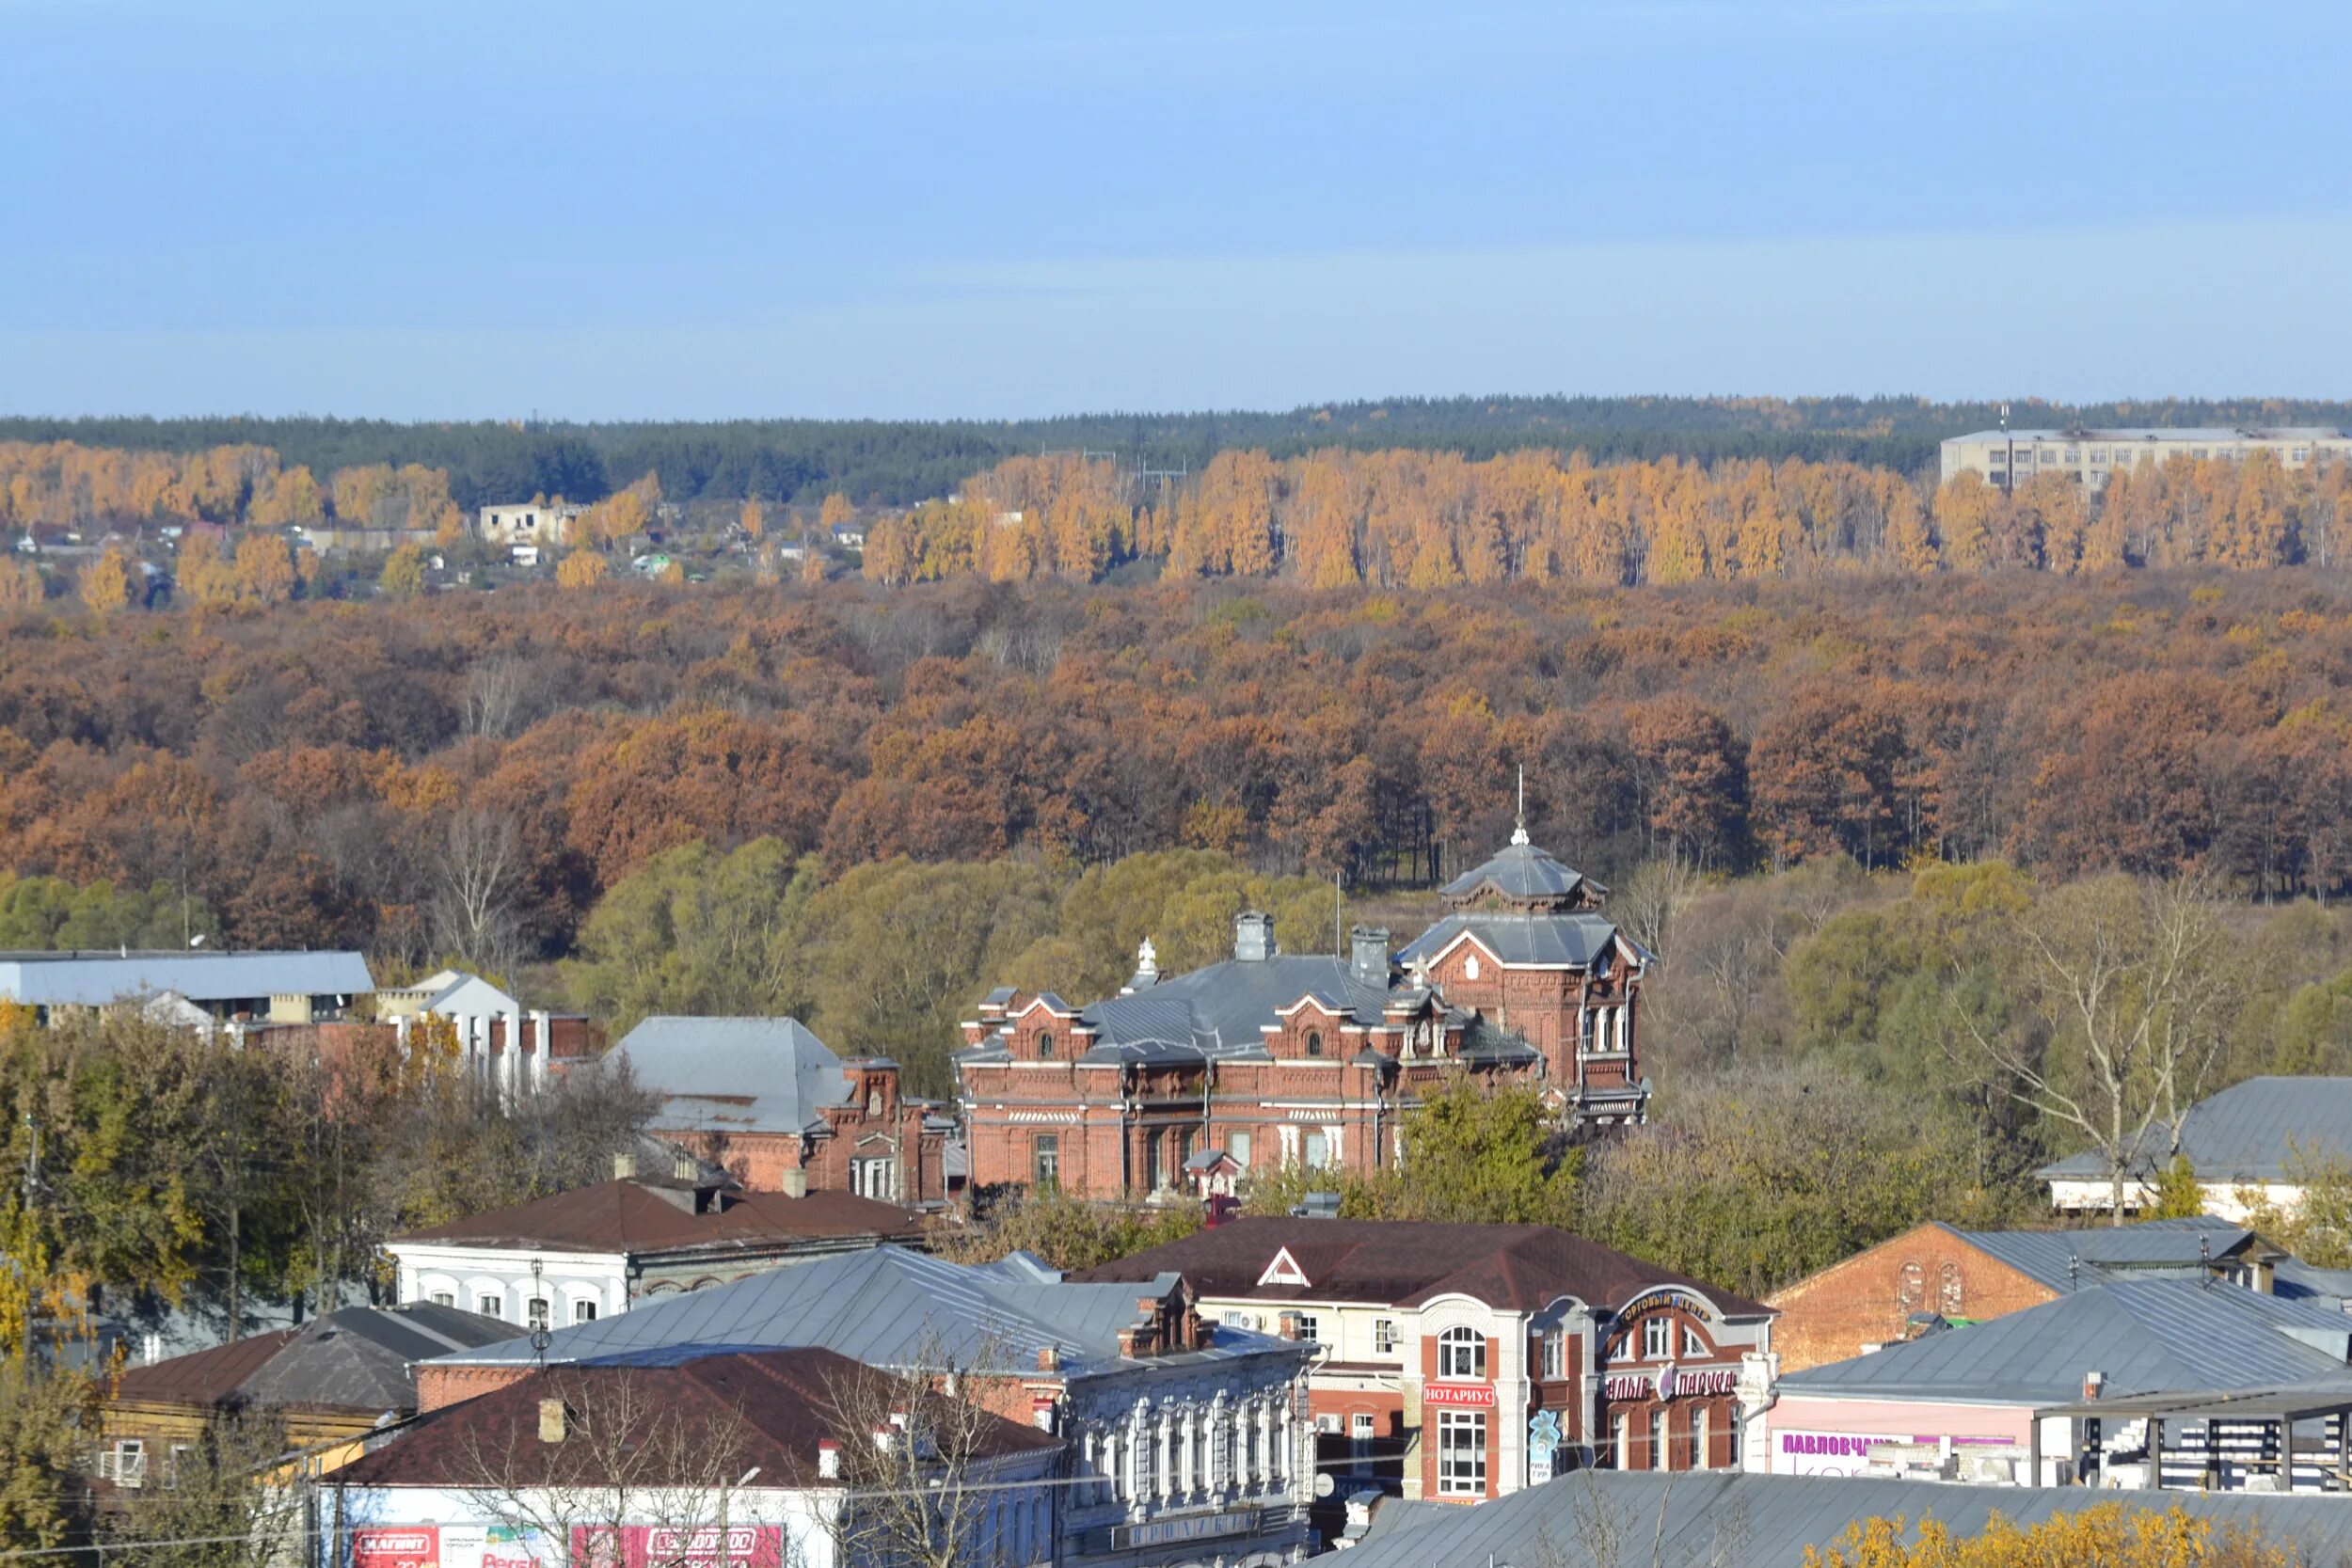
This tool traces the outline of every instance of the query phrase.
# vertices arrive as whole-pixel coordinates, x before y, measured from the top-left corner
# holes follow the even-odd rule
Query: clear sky
[[[2352,29],[2344,1],[1666,0],[1662,3],[1039,4],[428,0],[0,0],[0,411],[313,413],[402,417],[1007,416],[1098,409],[1281,406],[1330,398],[1499,391],[2352,396]]]

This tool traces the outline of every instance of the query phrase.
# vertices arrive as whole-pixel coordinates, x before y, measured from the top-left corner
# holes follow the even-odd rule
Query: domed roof
[[[1458,903],[1490,893],[1511,902],[1555,907],[1567,907],[1595,900],[1606,890],[1526,839],[1523,833],[1515,833],[1513,843],[1487,861],[1446,884],[1440,892],[1450,902]]]

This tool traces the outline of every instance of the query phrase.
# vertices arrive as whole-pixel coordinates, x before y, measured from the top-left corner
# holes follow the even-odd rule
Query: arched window
[[[1957,1316],[1963,1310],[1963,1278],[1958,1263],[1947,1260],[1940,1264],[1938,1312],[1947,1317]]]
[[[1899,1273],[1898,1306],[1906,1312],[1918,1310],[1923,1305],[1925,1292],[1924,1269],[1917,1260],[1909,1260],[1902,1264]]]
[[[1324,1041],[1321,1033],[1317,1030],[1310,1029],[1305,1036],[1305,1053],[1309,1057],[1321,1057],[1324,1053]]]
[[[1033,1037],[1039,1059],[1050,1059],[1055,1055],[1056,1042],[1050,1031],[1041,1030]]]
[[[1483,1380],[1486,1375],[1486,1340],[1483,1335],[1469,1327],[1455,1327],[1443,1331],[1438,1339],[1438,1375],[1443,1378]]]

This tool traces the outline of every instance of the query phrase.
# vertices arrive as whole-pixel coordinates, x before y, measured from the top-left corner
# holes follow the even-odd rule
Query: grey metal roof
[[[2212,1215],[2071,1230],[1963,1230],[1945,1226],[1954,1236],[2043,1285],[2058,1290],[2151,1270],[2198,1271],[2206,1259],[2225,1259],[2255,1238],[2252,1230]]]
[[[348,1308],[317,1319],[238,1386],[239,1397],[265,1406],[325,1405],[385,1410],[416,1408],[414,1363],[494,1343],[512,1336],[514,1324],[454,1308],[421,1303],[388,1308]]]
[[[1573,895],[1588,881],[1581,873],[1564,864],[1543,848],[1528,843],[1515,842],[1483,863],[1447,883],[1440,892],[1448,898],[1467,897],[1489,883],[1506,896],[1517,898],[1564,898]]]
[[[2245,1081],[2197,1104],[2182,1122],[2181,1148],[2201,1180],[2210,1182],[2286,1180],[2290,1134],[2311,1155],[2352,1159],[2352,1077],[2260,1077]],[[2103,1180],[2106,1173],[2098,1155],[2086,1152],[2045,1165],[2037,1174],[2043,1179]],[[2157,1127],[2130,1164],[2135,1173],[2152,1177],[2169,1162],[2169,1146],[2162,1129]]]
[[[1129,1060],[1207,1055],[1224,1058],[1264,1053],[1263,1028],[1282,1022],[1278,1012],[1311,995],[1356,1023],[1369,1027],[1380,1024],[1392,993],[1387,986],[1365,983],[1355,975],[1348,961],[1331,956],[1279,955],[1262,959],[1230,959],[1161,980],[1147,992],[1106,999],[1081,1010],[1080,1018],[1097,1030],[1097,1043],[1081,1060]]]
[[[375,986],[360,953],[344,951],[175,951],[126,953],[21,952],[0,954],[0,996],[30,1006],[103,1006],[133,998],[172,992],[198,1003],[255,999],[276,995],[358,995],[372,993]]]
[[[1380,1504],[1369,1538],[1351,1551],[1348,1568],[1611,1568],[1626,1560],[1697,1568],[1799,1568],[1807,1547],[1833,1545],[1850,1526],[1867,1518],[1903,1516],[1914,1526],[1931,1516],[1964,1537],[1982,1533],[1996,1514],[2026,1527],[2105,1503],[2162,1512],[2176,1507],[2217,1524],[2258,1525],[2265,1543],[2296,1543],[2311,1562],[2336,1562],[2352,1550],[2352,1510],[2341,1497],[1965,1486],[1873,1477],[1793,1477],[1738,1472],[1659,1472],[1574,1471],[1549,1483],[1471,1508],[1442,1502]]]
[[[2352,1318],[2303,1303],[2265,1295],[2233,1285],[2156,1276],[2101,1284],[1973,1326],[1949,1329],[1854,1358],[1786,1374],[1777,1386],[1783,1395],[1850,1395],[2043,1405],[2079,1397],[2085,1372],[2101,1371],[2113,1394],[2337,1383],[2352,1387]]]
[[[665,1098],[665,1106],[653,1124],[666,1130],[711,1129],[797,1132],[822,1121],[818,1107],[848,1103],[852,1093],[840,1058],[810,1031],[790,1018],[698,1018],[657,1016],[643,1021],[612,1050],[613,1058],[628,1063],[639,1085]]]
[[[2078,442],[2082,441],[2231,444],[2243,440],[2342,439],[2347,433],[2338,427],[2321,426],[2248,427],[2117,427],[2067,430],[2047,428],[2004,432],[1995,428],[1946,438],[1947,442],[1977,443],[2013,440],[2020,442]]]
[[[1441,952],[1466,931],[1504,964],[1568,966],[1588,969],[1611,951],[1617,933],[1613,925],[1603,916],[1587,911],[1561,913],[1454,913],[1437,922],[1399,954],[1399,961],[1408,964]]]
[[[1065,1284],[1055,1272],[1019,1255],[989,1265],[961,1265],[900,1247],[884,1247],[809,1262],[673,1298],[643,1300],[625,1313],[555,1331],[545,1355],[548,1361],[585,1361],[684,1345],[756,1349],[799,1345],[829,1349],[872,1365],[899,1368],[946,1356],[970,1366],[985,1355],[1003,1361],[993,1370],[1035,1372],[1039,1351],[1053,1345],[1066,1367],[1077,1372],[1121,1364],[1118,1333],[1137,1321],[1137,1284]],[[1156,1365],[1277,1353],[1295,1348],[1285,1341],[1220,1325],[1207,1351],[1152,1358]],[[440,1358],[460,1365],[531,1365],[539,1354],[528,1338]],[[1175,1287],[1176,1276],[1165,1274],[1149,1288],[1157,1293]]]
[[[2301,1301],[2326,1308],[2352,1311],[2352,1269],[2322,1269],[2295,1258],[2280,1259],[2274,1267],[2274,1292],[2280,1296]]]

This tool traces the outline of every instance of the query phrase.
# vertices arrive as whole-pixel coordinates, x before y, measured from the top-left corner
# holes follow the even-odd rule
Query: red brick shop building
[[[1297,1165],[1364,1173],[1396,1158],[1399,1117],[1449,1070],[1541,1082],[1572,1118],[1596,1125],[1641,1119],[1649,1089],[1637,1071],[1639,988],[1648,956],[1597,911],[1604,890],[1530,844],[1521,831],[1504,851],[1443,889],[1449,913],[1401,953],[1391,953],[1386,929],[1356,927],[1348,957],[1282,954],[1269,915],[1240,914],[1232,958],[1184,974],[1160,975],[1147,940],[1135,976],[1118,996],[1077,1007],[1054,995],[1001,988],[982,1001],[956,1060],[973,1182],[1049,1185],[1094,1198],[1177,1192],[1188,1159],[1218,1148],[1243,1172]]]
[[[1309,1402],[1321,1465],[1347,1490],[1351,1477],[1409,1497],[1470,1501],[1503,1496],[1573,1466],[1688,1470],[1739,1468],[1745,1418],[1760,1411],[1772,1379],[1771,1308],[1550,1227],[1244,1217],[1072,1277],[1087,1281],[1146,1281],[1164,1272],[1180,1273],[1198,1293],[1200,1310],[1227,1323],[1313,1341],[1325,1349],[1309,1372]]]

